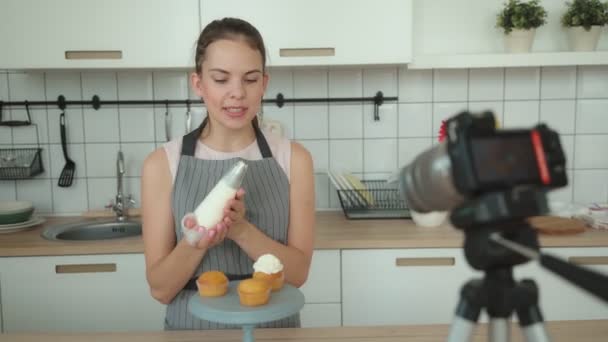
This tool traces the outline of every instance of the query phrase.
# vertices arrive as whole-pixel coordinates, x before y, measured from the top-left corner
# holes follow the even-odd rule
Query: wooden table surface
[[[410,220],[347,220],[340,211],[328,211],[316,213],[316,234],[315,249],[362,249],[385,248],[461,248],[463,236],[461,231],[447,225],[435,228],[425,228],[417,226]],[[84,255],[89,254],[104,254],[143,253],[143,243],[141,237],[132,237],[113,240],[95,241],[50,241],[43,239],[40,235],[45,226],[82,220],[94,220],[73,215],[72,217],[49,217],[45,223],[30,230],[8,234],[0,234],[0,256]],[[589,229],[583,233],[569,236],[560,236],[540,235],[540,242],[542,247],[608,247],[608,231]]]
[[[269,329],[256,329],[254,333],[256,341],[327,342],[415,342],[445,341],[450,327],[446,325],[426,325],[424,326],[394,326],[370,327],[301,328]],[[75,333],[1,334],[0,339],[4,342],[84,342],[190,342],[213,341],[232,342],[242,341],[242,334],[240,330],[218,330],[216,331],[186,331],[152,332],[139,333],[135,332],[115,333]],[[595,321],[568,321],[550,322],[546,324],[546,330],[552,342],[608,342],[608,321],[603,320]],[[480,324],[475,331],[473,341],[477,342],[488,341],[486,325]],[[523,341],[519,328],[514,325],[512,329],[510,341],[515,342]]]

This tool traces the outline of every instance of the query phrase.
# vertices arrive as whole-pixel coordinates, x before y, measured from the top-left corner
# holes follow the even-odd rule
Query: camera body
[[[558,134],[543,124],[538,125],[531,129],[497,130],[493,114],[488,111],[475,115],[465,111],[449,119],[446,123],[446,141],[422,153],[400,172],[400,188],[402,196],[410,209],[419,212],[450,210],[468,201],[474,200],[490,193],[511,193],[523,187],[535,191],[551,189],[567,185],[566,162]]]
[[[496,125],[493,114],[489,112],[485,112],[478,116],[463,112],[447,121],[447,149],[451,163],[454,185],[458,192],[466,197],[475,196],[483,193],[508,190],[516,186],[536,186],[550,189],[567,185],[566,160],[561,145],[558,134],[543,124],[538,125],[530,130],[496,130]]]

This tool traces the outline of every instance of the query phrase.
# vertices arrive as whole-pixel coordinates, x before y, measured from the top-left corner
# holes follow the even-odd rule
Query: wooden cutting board
[[[589,229],[584,221],[576,219],[553,216],[538,216],[529,218],[528,221],[540,234],[555,235],[572,235],[584,232]]]

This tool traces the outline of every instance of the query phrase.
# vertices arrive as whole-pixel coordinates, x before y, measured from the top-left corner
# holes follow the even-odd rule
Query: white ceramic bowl
[[[11,224],[23,222],[29,220],[34,210],[32,202],[26,201],[0,201],[0,224]]]
[[[419,226],[428,228],[437,227],[443,224],[446,220],[448,216],[448,211],[433,212],[425,213],[420,213],[410,210],[411,215],[413,220],[415,224]]]

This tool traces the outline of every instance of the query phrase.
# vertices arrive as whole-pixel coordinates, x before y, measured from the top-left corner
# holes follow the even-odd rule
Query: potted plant
[[[600,0],[575,0],[571,2],[566,2],[567,10],[563,15],[561,19],[563,27],[567,27],[569,39],[571,49],[575,51],[591,51],[595,50],[598,42],[603,25],[608,24],[608,4],[601,3]]]
[[[497,16],[496,26],[504,30],[505,38],[505,51],[515,53],[529,52],[532,46],[536,29],[546,23],[547,11],[540,5],[539,0],[532,0],[525,2],[518,0],[509,0],[504,5],[503,9]]]

